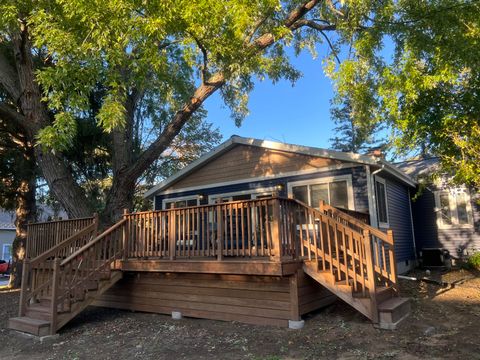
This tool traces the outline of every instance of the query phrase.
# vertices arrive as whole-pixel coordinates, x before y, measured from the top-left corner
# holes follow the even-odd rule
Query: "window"
[[[296,199],[305,203],[318,209],[320,200],[322,200],[331,205],[340,208],[354,210],[352,181],[350,175],[331,178],[319,179],[289,183],[289,195]]]
[[[163,201],[163,209],[180,208],[195,206],[199,206],[199,201],[198,196],[195,195],[195,196],[179,198],[165,199]]]
[[[473,218],[469,194],[467,189],[457,188],[449,191],[443,190],[435,192],[435,198],[437,217],[437,223],[440,228],[459,227],[469,227],[473,226]]]
[[[4,244],[3,247],[3,260],[7,261],[11,261],[12,259],[12,245],[10,244]]]
[[[385,179],[379,177],[375,177],[375,194],[376,198],[377,212],[378,222],[380,227],[389,227],[388,208],[387,194],[386,187],[386,183]]]
[[[209,195],[209,203],[212,204],[216,203],[217,200],[220,199],[224,202],[257,199],[269,198],[273,196],[273,194],[276,189],[272,187],[266,188],[260,188],[249,190],[240,191],[228,193]]]

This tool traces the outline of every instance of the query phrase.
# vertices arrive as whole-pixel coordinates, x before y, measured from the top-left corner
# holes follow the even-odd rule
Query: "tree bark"
[[[19,86],[21,91],[18,100],[18,104],[24,117],[23,126],[27,132],[30,139],[35,139],[41,129],[51,124],[51,120],[48,111],[42,101],[42,94],[35,77],[35,71],[32,58],[32,52],[27,25],[23,23],[19,32],[13,36],[14,54]],[[39,167],[51,190],[56,198],[62,205],[70,217],[82,217],[89,216],[94,212],[90,208],[86,197],[83,190],[76,182],[71,171],[68,167],[65,161],[59,153],[54,153],[50,150],[46,149],[41,146],[35,146],[35,156],[38,162]]]
[[[35,197],[36,187],[35,164],[33,158],[33,150],[29,147],[25,156],[25,166],[29,166],[31,167],[30,171],[25,171],[25,173],[31,175],[21,181],[17,190],[16,205],[16,217],[15,221],[16,231],[16,235],[13,243],[12,250],[13,258],[9,283],[9,287],[18,288],[21,284],[22,271],[23,261],[25,257],[27,240],[27,223],[35,221],[36,215],[36,201]]]

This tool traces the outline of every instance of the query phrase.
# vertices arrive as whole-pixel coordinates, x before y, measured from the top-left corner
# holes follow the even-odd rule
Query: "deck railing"
[[[355,291],[373,294],[378,283],[395,287],[396,281],[393,235],[391,231],[383,232],[348,214],[321,202],[318,210],[296,200],[275,197],[273,198],[238,201],[156,211],[133,213],[124,213],[122,221],[114,225],[116,237],[121,236],[122,260],[132,259],[185,260],[191,259],[222,260],[226,258],[239,258],[260,259],[273,261],[310,259],[319,264],[318,270],[328,271],[340,281],[351,283]],[[77,243],[72,242],[72,234],[88,227],[95,222],[94,217],[46,224],[31,224],[29,237],[37,237],[29,251],[34,254],[51,244],[52,250],[44,254],[41,260],[69,257],[75,247],[86,245],[77,241],[80,237],[73,237]],[[47,244],[42,244],[37,239],[44,239]],[[45,267],[51,271],[51,263]],[[35,291],[43,291],[37,286]]]
[[[98,218],[94,216],[90,224],[84,219],[78,222],[69,221],[61,224],[68,225],[63,228],[67,234],[71,232],[71,229],[77,229],[72,235],[41,254],[32,259],[26,258],[23,263],[22,278],[22,289],[20,301],[20,316],[23,316],[27,304],[38,301],[38,299],[50,297],[52,290],[53,264],[55,259],[64,259],[70,256],[87,244],[96,236],[98,227]],[[38,232],[39,238],[32,238],[33,249],[38,250],[42,248],[39,242],[44,238],[45,234],[40,234],[40,229],[44,229],[47,234],[50,233],[51,228],[48,223],[41,223],[42,227],[34,227]],[[88,224],[83,228],[77,228],[81,223]],[[53,227],[60,228],[57,221]],[[63,233],[55,239],[64,238]],[[75,227],[70,225],[75,224]]]
[[[96,221],[96,216],[92,217],[44,222],[28,224],[27,229],[26,257],[32,259],[49,250],[56,245],[67,239],[82,229]]]
[[[281,217],[287,218],[289,214],[282,214],[278,198],[257,200],[240,201],[166,210],[125,214],[126,228],[127,250],[125,256],[129,258],[165,258],[170,259],[183,258],[214,257],[220,260],[225,256],[248,257],[278,257],[292,254],[292,248],[288,244],[289,239],[285,237],[286,233]]]

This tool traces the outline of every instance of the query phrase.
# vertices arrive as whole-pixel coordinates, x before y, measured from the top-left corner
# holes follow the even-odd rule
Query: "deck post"
[[[127,260],[129,253],[128,255],[129,244],[127,230],[127,226],[128,228],[130,223],[127,219],[127,222],[125,226],[123,226],[122,237],[123,255],[123,259],[124,261]],[[128,209],[125,208],[123,211],[123,219],[126,219],[128,215]]]
[[[175,241],[176,236],[175,231],[176,227],[175,220],[176,222],[176,217],[175,212],[174,205],[173,203],[173,208],[168,211],[168,236],[169,250],[170,260],[174,260],[175,259],[176,247],[176,239]]]
[[[58,311],[57,306],[57,294],[59,285],[60,265],[60,258],[55,257],[53,264],[52,290],[51,307],[51,313],[50,334],[53,335],[56,333]]]
[[[390,280],[393,284],[394,289],[398,292],[397,277],[397,266],[395,257],[394,252],[395,252],[394,245],[394,241],[393,232],[390,228],[388,231],[387,229],[387,239],[390,240],[391,245],[389,245],[390,249],[389,250],[389,256],[390,266],[391,276]]]
[[[376,296],[376,284],[373,254],[372,247],[372,238],[369,230],[365,229],[363,232],[364,236],[363,238],[364,242],[367,268],[368,284],[368,288],[370,300],[371,308],[371,318],[374,323],[378,323],[378,315]]]
[[[94,213],[93,216],[93,223],[95,224],[95,228],[94,235],[96,237],[98,233],[99,225],[99,217],[98,213]]]
[[[26,309],[26,293],[28,289],[28,283],[27,285],[28,278],[28,274],[30,270],[30,263],[29,259],[25,257],[23,260],[21,286],[20,301],[19,299],[20,304],[19,311],[19,317],[21,317],[25,315]]]
[[[272,233],[273,253],[272,260],[276,262],[281,262],[282,253],[281,228],[280,215],[281,217],[280,208],[280,199],[274,197],[272,207]]]
[[[217,208],[217,260],[222,262],[223,258],[223,244],[224,240],[223,233],[223,222],[222,205],[222,201],[223,200],[219,199],[216,206]]]

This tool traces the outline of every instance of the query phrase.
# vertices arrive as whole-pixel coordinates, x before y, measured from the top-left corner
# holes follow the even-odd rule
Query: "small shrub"
[[[480,251],[478,251],[468,257],[467,263],[470,268],[474,268],[475,269],[480,270]]]

